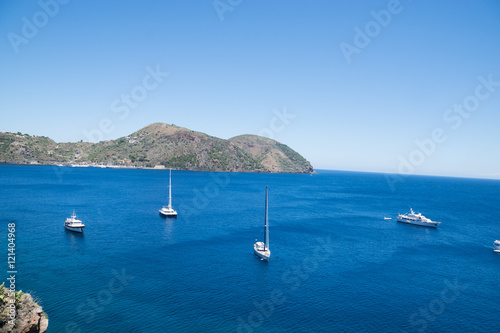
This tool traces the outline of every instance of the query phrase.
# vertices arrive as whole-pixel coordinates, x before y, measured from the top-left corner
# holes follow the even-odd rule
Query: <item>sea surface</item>
[[[219,173],[172,171],[173,205],[179,215],[177,219],[159,217],[158,210],[168,202],[168,171],[1,165],[0,171],[0,244],[4,249],[2,281],[7,281],[7,223],[16,224],[16,286],[36,297],[49,317],[49,332],[494,332],[498,332],[500,289],[500,254],[493,252],[492,242],[500,237],[500,180],[488,180],[375,174],[319,170],[315,175]],[[253,253],[253,241],[263,239],[265,185],[269,185],[270,262],[261,261]],[[408,212],[410,207],[443,224],[435,229],[396,223],[397,212]],[[65,230],[64,221],[74,210],[86,226],[83,235]]]

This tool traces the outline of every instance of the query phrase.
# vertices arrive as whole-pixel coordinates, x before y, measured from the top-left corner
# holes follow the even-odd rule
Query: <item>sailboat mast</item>
[[[171,192],[171,170],[170,168],[169,184],[169,202],[168,207],[170,208],[172,207]]]
[[[268,216],[268,190],[266,185],[266,189],[265,208],[265,245],[264,249],[269,249],[269,235]]]

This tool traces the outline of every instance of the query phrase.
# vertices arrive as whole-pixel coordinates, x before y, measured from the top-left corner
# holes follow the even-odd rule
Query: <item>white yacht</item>
[[[417,225],[436,228],[441,222],[436,222],[429,219],[424,216],[420,213],[416,214],[410,207],[410,213],[404,214],[398,214],[397,221],[399,222]]]
[[[496,252],[500,252],[500,240],[495,240],[493,244],[494,248],[495,253]]]
[[[171,185],[171,168],[170,170],[169,189],[169,202],[168,206],[163,206],[159,211],[160,214],[165,217],[177,217],[177,213],[172,207]]]
[[[268,211],[268,198],[267,187],[266,185],[265,207],[265,223],[264,238],[264,242],[260,242],[256,240],[254,244],[254,253],[263,260],[264,260],[268,261],[270,257],[271,253],[269,247],[269,234]]]
[[[384,217],[384,220],[391,220],[391,218],[389,217]]]
[[[65,223],[65,228],[71,231],[82,233],[85,226],[82,222],[82,221],[77,219],[77,217],[75,213],[75,211],[73,211],[71,218],[66,218]]]

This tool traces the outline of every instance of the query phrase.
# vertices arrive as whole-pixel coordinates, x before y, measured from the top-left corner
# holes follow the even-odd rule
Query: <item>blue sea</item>
[[[0,245],[4,248],[3,281],[7,282],[7,223],[16,224],[16,287],[35,296],[49,317],[49,332],[471,332],[498,332],[500,289],[500,254],[493,252],[492,242],[500,237],[500,180],[490,180],[414,176],[396,177],[379,174],[319,170],[315,175],[219,173],[172,171],[173,206],[180,213],[177,219],[159,217],[158,210],[168,202],[168,171],[1,165],[0,170]],[[270,262],[261,261],[253,253],[253,241],[263,239],[265,185],[269,185]],[[409,211],[409,206],[432,219],[443,223],[436,229],[396,223],[395,215]],[[74,210],[86,226],[83,235],[65,230],[63,222]]]

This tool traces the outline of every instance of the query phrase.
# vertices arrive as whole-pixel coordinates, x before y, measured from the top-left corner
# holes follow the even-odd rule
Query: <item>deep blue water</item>
[[[161,170],[134,170],[0,165],[0,229],[0,246],[7,250],[7,223],[16,223],[17,283],[19,289],[31,292],[41,303],[49,316],[49,332],[459,332],[498,332],[500,288],[499,276],[500,254],[492,252],[492,242],[500,237],[500,181],[488,180],[409,176],[390,187],[384,174],[321,171],[315,175],[263,174],[237,174],[173,171],[173,204],[179,214],[178,219],[163,219],[157,213],[167,201],[168,172]],[[269,185],[269,208],[271,261],[267,263],[253,256],[253,241],[263,237],[265,185]],[[410,205],[431,219],[443,222],[438,230],[396,223],[396,213],[408,211]],[[66,231],[62,224],[74,209],[87,226],[83,235]],[[5,255],[3,280],[7,279],[7,260]],[[384,221],[383,216],[393,217],[393,221]]]

